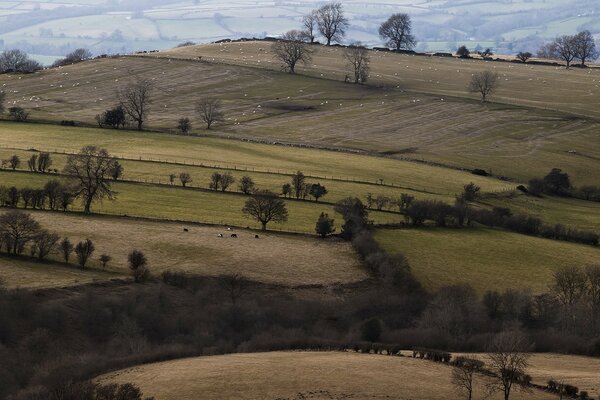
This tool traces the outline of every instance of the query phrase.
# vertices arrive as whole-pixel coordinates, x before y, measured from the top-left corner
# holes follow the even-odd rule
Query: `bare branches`
[[[526,372],[528,365],[529,354],[526,352],[530,351],[531,345],[519,331],[507,331],[499,334],[493,340],[489,349],[489,361],[488,368],[492,375],[492,379],[488,385],[489,391],[502,391],[505,400],[509,399],[512,388],[517,385],[522,388],[526,388],[528,378]]]
[[[84,204],[84,209],[85,213],[90,213],[91,209],[91,205],[94,201],[101,200],[105,198],[114,199],[116,194],[111,187],[111,174],[115,167],[116,160],[110,156],[107,150],[98,148],[94,146],[86,146],[80,150],[78,154],[69,156],[63,172],[68,175],[72,176],[76,181],[76,186],[75,197],[82,197]]]
[[[353,69],[354,77],[354,84],[365,83],[368,79],[370,68],[370,59],[368,50],[359,42],[355,42],[345,49],[343,55],[349,65]]]
[[[332,42],[341,41],[344,37],[349,24],[348,19],[344,16],[342,3],[334,2],[322,6],[316,11],[318,28],[322,36],[326,38],[328,47]]]
[[[412,49],[417,43],[412,33],[412,23],[408,14],[402,13],[392,14],[389,19],[382,24],[379,29],[379,34],[382,39],[387,39],[387,46],[392,47],[396,50],[407,49]]]
[[[473,74],[469,85],[469,91],[472,92],[479,93],[481,96],[481,101],[485,102],[488,96],[497,88],[498,82],[499,77],[497,73],[488,70],[481,72]]]
[[[301,62],[306,63],[311,61],[313,52],[306,43],[303,42],[303,32],[296,30],[291,30],[284,34],[281,40],[277,41],[272,44],[272,51],[277,59],[283,62],[286,66],[286,68],[290,74],[294,74],[297,63]]]
[[[224,115],[221,104],[220,100],[212,98],[204,98],[199,101],[197,105],[196,109],[202,121],[206,123],[208,129],[210,130],[213,124],[219,122],[224,122]]]
[[[125,112],[131,119],[137,123],[137,129],[142,131],[143,125],[147,118],[150,111],[151,97],[150,98],[153,86],[150,80],[141,78],[137,78],[136,81],[128,85],[123,90],[118,92],[118,96],[120,104]]]

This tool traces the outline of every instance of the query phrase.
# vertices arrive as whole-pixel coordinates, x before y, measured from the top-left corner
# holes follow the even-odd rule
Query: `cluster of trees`
[[[7,50],[0,53],[0,73],[31,73],[42,69],[42,65],[29,57],[26,53],[20,50]]]
[[[574,35],[565,35],[558,37],[553,41],[542,46],[538,52],[538,57],[543,58],[550,58],[563,60],[566,64],[569,69],[573,61],[579,60],[583,68],[587,61],[592,61],[598,58],[600,54],[597,49],[594,37],[587,29]]]
[[[592,185],[586,185],[579,187],[574,186],[568,174],[557,168],[553,168],[549,173],[542,178],[534,178],[528,181],[527,193],[536,196],[542,196],[543,194],[559,196],[568,196],[590,201],[600,201],[600,187]]]
[[[13,106],[8,108],[9,118],[16,122],[26,122],[29,117],[29,112],[23,108],[19,106]],[[4,114],[6,110],[5,105],[6,97],[6,93],[0,90],[0,115]]]
[[[92,57],[92,53],[88,49],[82,48],[78,48],[67,54],[64,58],[56,60],[52,65],[53,68],[68,65],[74,64],[88,60]]]
[[[73,202],[75,198],[76,189],[68,184],[61,183],[60,181],[53,179],[47,182],[42,188],[34,188],[28,187],[18,188],[14,186],[8,187],[0,186],[0,205],[7,207],[15,208],[20,206],[26,209],[30,207],[33,209],[46,209],[67,211]]]
[[[309,196],[313,197],[317,203],[320,198],[325,196],[328,192],[327,188],[319,183],[310,183],[306,181],[306,176],[301,171],[297,171],[291,178],[291,182],[282,184],[281,194],[286,198],[290,197],[290,198],[294,197],[297,199],[305,199]]]

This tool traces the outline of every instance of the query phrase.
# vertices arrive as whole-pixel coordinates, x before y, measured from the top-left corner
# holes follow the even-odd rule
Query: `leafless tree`
[[[561,303],[565,306],[572,306],[579,302],[585,294],[587,281],[585,272],[581,268],[574,266],[566,266],[557,270],[553,275],[554,280],[551,289]]]
[[[342,3],[338,2],[333,2],[324,5],[316,11],[317,23],[318,29],[322,36],[326,38],[328,47],[333,42],[338,42],[342,40],[349,25],[348,19],[344,15]]]
[[[183,187],[186,187],[187,184],[192,182],[192,179],[189,173],[185,172],[181,172],[179,176],[180,181]]]
[[[206,123],[208,131],[210,130],[213,124],[224,121],[224,114],[222,110],[222,106],[220,100],[212,98],[205,98],[200,100],[196,108],[199,114],[202,121]]]
[[[243,176],[240,181],[239,188],[241,192],[247,195],[252,193],[253,189],[254,191],[255,184],[253,180],[250,176]]]
[[[266,230],[267,224],[272,221],[275,222],[283,222],[287,221],[288,213],[284,200],[280,198],[273,192],[266,190],[262,190],[254,193],[251,198],[247,200],[242,210],[244,214],[257,220],[262,224],[262,231]]]
[[[315,42],[316,36],[316,32],[318,29],[318,19],[317,12],[314,10],[302,18],[302,24],[304,29],[303,31],[306,35],[307,39],[311,44]]]
[[[113,200],[116,194],[112,189],[111,184],[111,172],[114,168],[116,160],[112,158],[106,149],[101,149],[94,146],[86,146],[81,149],[78,154],[68,156],[64,169],[64,173],[74,178],[75,182],[74,197],[82,197],[84,204],[84,213],[90,213],[92,202],[107,198]]]
[[[517,59],[524,63],[526,63],[528,59],[530,59],[532,56],[533,55],[529,52],[519,52],[516,56]]]
[[[484,363],[482,361],[475,359],[464,359],[458,367],[458,365],[453,368],[452,375],[452,383],[458,391],[464,393],[467,400],[472,400],[474,388],[474,378],[477,372],[481,371]]]
[[[74,246],[73,245],[68,238],[64,238],[60,243],[59,245],[61,253],[66,264],[67,263],[69,262],[70,257],[74,250]]]
[[[29,56],[24,52],[20,50],[6,50],[0,54],[0,73],[6,72],[29,73],[42,69],[42,65],[36,61],[29,58]]]
[[[492,342],[488,351],[488,355],[489,361],[488,368],[492,375],[488,388],[491,391],[502,391],[505,400],[509,400],[510,394],[514,386],[517,385],[523,389],[528,389],[524,385],[526,378],[526,373],[531,346],[523,335],[517,331],[506,331],[496,335]]]
[[[386,45],[395,49],[395,50],[408,49],[413,49],[417,42],[412,34],[412,23],[409,15],[404,13],[396,13],[389,17],[389,19],[382,24],[379,29],[379,34],[382,39],[387,40]]]
[[[118,96],[120,104],[125,112],[131,119],[137,123],[137,130],[143,130],[143,125],[146,121],[150,112],[150,106],[152,102],[151,98],[151,94],[153,90],[153,86],[150,80],[138,77],[134,82],[128,85],[122,90],[118,91]]]
[[[296,198],[298,199],[302,196],[302,192],[303,192],[306,185],[305,182],[305,176],[301,171],[297,171],[297,173],[293,175],[292,176],[292,187],[293,187]]]
[[[58,242],[60,238],[58,234],[48,232],[47,230],[41,230],[33,239],[33,245],[37,254],[39,259],[45,259],[51,252],[55,251]]]
[[[128,261],[129,267],[132,272],[132,275],[136,283],[142,283],[146,281],[150,276],[150,271],[148,268],[148,262],[147,258],[144,253],[138,250],[134,250],[128,254]]]
[[[8,160],[8,164],[10,168],[14,171],[20,166],[21,162],[19,157],[17,156],[19,155],[12,155]]]
[[[93,243],[89,238],[85,240],[80,242],[75,246],[75,252],[80,268],[84,269],[87,262],[95,250],[95,247]]]
[[[578,33],[574,38],[575,42],[575,50],[576,58],[580,60],[582,66],[585,66],[585,62],[589,60],[595,60],[599,54],[597,50],[594,36],[587,30]]]
[[[0,237],[2,237],[5,242],[8,252],[14,254],[20,254],[23,250],[24,246],[36,236],[40,229],[39,223],[29,214],[18,211],[10,211],[0,215]]]
[[[104,269],[105,269],[107,264],[112,260],[112,258],[111,256],[106,254],[102,254],[99,258],[100,263],[101,262],[103,270]]]
[[[577,42],[575,36],[568,35],[564,35],[555,39],[551,48],[550,49],[552,56],[559,58],[566,62],[567,69],[569,69],[571,63],[577,56]]]
[[[370,62],[369,51],[359,42],[355,42],[349,46],[344,50],[343,55],[354,74],[354,84],[364,83],[368,80],[368,76],[370,69]]]
[[[221,175],[220,186],[222,192],[225,192],[229,186],[231,186],[235,181],[235,179],[231,173],[227,172]]]
[[[223,287],[227,292],[230,298],[232,303],[235,304],[242,295],[248,284],[248,281],[239,273],[232,273],[221,276],[221,283]]]
[[[481,101],[484,102],[486,101],[488,96],[491,95],[498,85],[499,77],[497,73],[488,70],[477,73],[474,73],[469,84],[469,92],[479,93],[481,96]]]
[[[292,30],[285,33],[280,40],[277,41],[272,44],[272,51],[277,59],[281,61],[285,64],[286,68],[290,74],[294,74],[296,65],[300,62],[305,63],[309,62],[312,58],[312,51],[306,43],[302,39],[302,32],[296,30]]]

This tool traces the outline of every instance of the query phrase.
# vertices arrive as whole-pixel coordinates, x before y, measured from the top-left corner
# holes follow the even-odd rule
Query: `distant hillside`
[[[257,37],[280,34],[290,29],[300,27],[300,18],[318,4],[313,0],[286,1],[240,0],[232,4],[214,0],[177,1],[127,0],[108,2],[100,0],[64,0],[21,2],[0,2],[0,49],[18,47],[41,56],[59,56],[76,47],[87,47],[98,53],[117,53],[148,49],[166,49],[185,41],[208,42],[224,38]],[[343,2],[351,23],[347,41],[359,40],[371,45],[381,44],[377,32],[379,24],[393,12],[407,12],[413,17],[415,34],[419,41],[418,50],[454,50],[463,43],[474,49],[490,47],[500,53],[512,53],[520,50],[537,48],[544,40],[586,28],[600,36],[600,3],[593,0],[516,0],[510,1],[446,0],[433,2],[429,0],[363,1],[350,0]]]

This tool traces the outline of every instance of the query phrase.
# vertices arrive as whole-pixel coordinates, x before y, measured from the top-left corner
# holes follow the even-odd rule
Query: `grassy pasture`
[[[177,270],[199,275],[213,276],[237,272],[252,280],[289,285],[343,283],[357,281],[367,277],[348,243],[335,240],[322,240],[300,236],[275,234],[261,234],[260,240],[253,237],[255,233],[237,229],[238,239],[229,238],[228,231],[221,227],[193,226],[167,222],[156,222],[99,216],[65,215],[61,213],[32,212],[33,216],[46,228],[74,242],[88,238],[95,242],[96,250],[85,272],[75,268],[57,267],[11,260],[0,260],[0,272],[7,275],[7,285],[12,286],[60,286],[70,282],[84,282],[102,278],[128,274],[127,255],[132,249],[139,249],[147,255],[151,271],[156,274],[166,270]],[[112,258],[105,274],[98,259],[101,254],[109,254]],[[53,258],[59,260],[61,255],[55,254]],[[182,226],[188,227],[189,232],[184,232]],[[216,237],[220,232],[225,238]]]
[[[600,112],[596,106],[600,96],[600,69],[575,69],[567,71],[563,67],[541,66],[516,63],[488,62],[477,59],[461,59],[446,57],[436,57],[405,55],[383,52],[373,52],[371,56],[371,82],[378,84],[400,85],[402,89],[418,92],[472,98],[478,98],[468,93],[466,87],[472,73],[487,69],[495,70],[502,76],[502,84],[494,98],[503,103],[558,110],[581,115],[600,116]],[[276,61],[270,52],[269,42],[245,42],[241,43],[197,45],[161,52],[158,56],[189,58],[202,56],[210,61],[232,63],[240,65],[276,69],[280,69],[280,62]],[[300,70],[307,74],[342,81],[349,71],[342,56],[342,49],[333,47],[320,46],[315,48],[316,52],[311,63]]]
[[[185,116],[192,118],[196,133],[206,132],[195,114],[195,101],[203,96],[216,96],[223,100],[227,121],[215,132],[238,138],[253,138],[367,150],[397,157],[429,160],[457,166],[485,169],[521,180],[545,173],[552,167],[567,168],[580,184],[596,183],[600,177],[593,168],[600,156],[600,143],[597,138],[598,122],[587,117],[596,115],[596,85],[600,83],[600,69],[566,71],[540,66],[531,67],[512,63],[489,64],[507,75],[497,100],[516,104],[481,104],[469,97],[464,88],[472,72],[486,66],[479,60],[457,60],[373,53],[373,83],[390,86],[386,89],[373,86],[359,87],[342,83],[345,72],[338,49],[320,49],[320,56],[298,76],[281,73],[268,52],[268,42],[195,46],[161,53],[156,57],[130,57],[97,60],[26,76],[0,75],[0,84],[7,93],[9,102],[31,109],[33,118],[53,121],[71,119],[94,124],[93,116],[116,104],[116,90],[137,74],[153,79],[156,89],[149,127],[174,130],[178,118]],[[429,86],[434,79],[448,81],[448,88],[431,95]],[[177,57],[196,58],[201,55],[206,60],[224,61],[229,64],[176,60]],[[530,95],[539,96],[542,104],[522,103]],[[563,112],[583,113],[585,118],[577,118]],[[230,64],[255,63],[254,68]],[[335,67],[335,74],[328,72],[329,64]],[[316,71],[325,68],[323,79]],[[553,92],[560,92],[559,100],[554,97]]]
[[[600,395],[600,381],[598,378],[598,372],[600,369],[600,359],[591,357],[547,353],[530,354],[528,371],[526,372],[531,375],[533,384],[545,385],[549,379],[553,379],[558,382],[562,382],[576,386],[581,390],[586,390],[592,399]],[[475,357],[485,360],[485,354],[465,354],[471,357]]]
[[[429,228],[425,229],[390,230],[377,230],[376,239],[387,252],[400,252],[406,256],[416,277],[429,291],[448,285],[466,283],[471,285],[480,294],[492,288],[499,290],[513,288],[530,289],[537,293],[547,291],[554,270],[567,265],[584,265],[597,262],[600,257],[600,249],[590,246],[538,238],[499,230],[485,229],[445,229]]]
[[[406,400],[411,399],[424,399],[441,400],[457,394],[451,383],[451,368],[444,365],[406,357],[396,357],[350,353],[273,352],[271,353],[241,354],[193,358],[143,365],[107,374],[99,378],[99,382],[132,382],[140,386],[145,395],[155,396],[157,400],[176,398],[183,400],[196,399],[200,396],[206,399],[222,399],[226,398],[247,399],[369,399],[390,398]],[[513,399],[553,399],[551,395],[536,391],[527,395],[515,391]],[[479,378],[475,391],[476,395],[484,393],[483,378]],[[499,393],[489,399],[500,399]]]
[[[479,177],[466,172],[400,160],[339,152],[283,146],[277,146],[206,137],[174,136],[169,134],[84,128],[68,128],[51,125],[4,123],[0,123],[0,148],[54,150],[75,152],[85,145],[92,144],[106,148],[114,155],[129,158],[139,158],[200,164],[253,169],[264,171],[291,173],[301,170],[308,175],[361,180],[375,183],[382,178],[385,183],[452,196],[461,192],[464,184],[475,181],[485,191],[501,191],[513,188],[513,184],[490,178]]]
[[[72,266],[66,266],[56,263],[42,263],[26,260],[2,257],[0,260],[0,278],[5,286],[11,288],[31,288],[35,289],[40,288],[61,287],[84,284],[96,281],[109,279],[123,276],[122,273],[114,271],[100,271],[96,269],[87,269],[83,271]]]
[[[115,183],[114,188],[118,193],[116,201],[106,201],[94,205],[92,211],[104,214],[133,216],[196,222],[244,227],[259,228],[259,224],[252,220],[243,216],[241,210],[247,197],[243,195],[223,194],[219,192],[209,192],[173,187],[125,183]],[[271,223],[267,228],[275,230],[279,229],[305,233],[314,233],[315,223],[321,212],[326,212],[334,216],[333,206],[326,204],[304,201],[287,200],[287,206],[289,213],[289,218],[287,222],[279,224]],[[22,186],[42,187],[52,176],[29,173],[22,173],[0,172],[0,181],[2,185],[24,187]],[[369,216],[375,223],[394,223],[404,220],[401,214],[374,211]],[[80,203],[76,201],[74,209],[79,211],[83,209]]]

